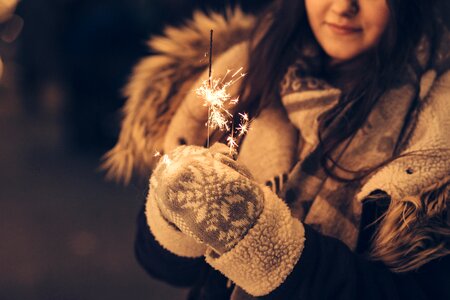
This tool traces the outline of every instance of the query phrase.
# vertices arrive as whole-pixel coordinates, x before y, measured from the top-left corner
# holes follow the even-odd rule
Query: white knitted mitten
[[[182,231],[196,240],[209,246],[219,254],[229,251],[239,242],[256,221],[263,208],[263,193],[260,187],[254,183],[248,171],[238,164],[228,155],[229,150],[224,144],[217,144],[210,149],[194,146],[181,146],[160,161],[153,174],[151,187],[156,195],[156,201],[163,217]]]
[[[194,258],[204,256],[206,249],[206,245],[199,243],[191,237],[183,233],[175,226],[169,222],[163,217],[156,201],[156,197],[151,182],[150,189],[146,204],[146,217],[150,230],[155,238],[163,248],[179,256]]]
[[[247,170],[238,164],[228,155],[228,148],[223,145],[216,145],[209,149],[192,146],[180,146],[160,161],[154,172],[151,181],[151,190],[162,216],[185,234],[201,244],[207,245],[205,256],[208,263],[253,296],[260,296],[270,293],[282,283],[293,269],[300,256],[304,246],[304,228],[300,221],[292,217],[288,206],[268,188],[255,182]]]

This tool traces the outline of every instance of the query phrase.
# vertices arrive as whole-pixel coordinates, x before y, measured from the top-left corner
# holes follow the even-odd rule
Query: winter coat
[[[299,260],[286,279],[275,289],[260,299],[450,299],[450,235],[448,206],[450,199],[450,95],[450,46],[448,36],[444,36],[437,48],[441,49],[440,54],[423,63],[423,71],[418,88],[420,101],[407,145],[403,153],[416,153],[414,156],[400,155],[366,179],[356,197],[362,204],[361,222],[356,248],[351,250],[342,241],[324,235],[305,223],[305,244]],[[199,14],[183,29],[168,28],[165,36],[152,39],[150,44],[157,54],[141,61],[136,67],[126,90],[128,101],[124,108],[125,116],[118,143],[106,156],[105,164],[110,176],[130,181],[133,169],[145,175],[150,173],[155,161],[154,150],[168,150],[179,144],[201,144],[204,139],[201,135],[192,140],[173,134],[170,124],[176,114],[190,96],[192,88],[204,75],[206,62],[198,60],[198,49],[207,49],[209,34],[204,28],[214,28],[216,35],[215,49],[225,57],[247,39],[255,20],[238,12],[226,20],[217,15],[209,17]],[[183,258],[170,253],[159,244],[148,229],[143,211],[139,216],[136,244],[136,255],[143,266],[152,276],[179,286],[193,286],[191,299],[245,299],[252,297],[230,285],[226,277],[214,270],[201,258]],[[232,66],[233,60],[227,60],[227,67],[233,68],[246,63],[245,55]],[[376,260],[369,257],[369,249],[376,243]],[[198,130],[197,125],[182,124],[186,130]],[[379,195],[377,201],[369,201],[373,195]],[[382,217],[377,226],[368,226]]]

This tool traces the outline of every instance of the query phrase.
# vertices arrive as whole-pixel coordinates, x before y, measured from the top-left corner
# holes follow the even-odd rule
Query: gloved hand
[[[288,206],[268,188],[255,182],[247,170],[236,162],[229,154],[229,149],[223,145],[216,145],[208,149],[192,146],[180,146],[168,155],[162,158],[155,169],[151,179],[149,202],[156,204],[162,218],[180,230],[184,236],[190,238],[199,245],[206,245],[205,255],[207,263],[233,281],[251,295],[260,296],[268,294],[280,285],[293,269],[299,258],[304,246],[304,228],[300,221],[292,217]]]
[[[250,173],[243,167],[237,164],[229,154],[229,148],[222,144],[216,144],[209,149],[195,146],[181,146],[162,159],[155,169],[152,177],[150,189],[154,191],[157,204],[163,217],[187,235],[199,242],[207,245],[219,254],[225,253],[235,246],[255,223],[263,209],[263,193],[258,184],[252,180]]]

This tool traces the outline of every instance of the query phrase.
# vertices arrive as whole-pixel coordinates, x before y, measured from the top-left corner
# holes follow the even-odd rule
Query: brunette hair
[[[369,114],[384,92],[399,83],[400,75],[404,74],[407,66],[412,66],[418,75],[423,71],[415,58],[414,51],[422,36],[426,35],[431,38],[435,29],[433,5],[432,1],[418,0],[386,0],[390,11],[390,22],[377,47],[367,53],[371,63],[366,66],[358,81],[353,83],[350,89],[344,92],[338,104],[333,108],[322,115],[319,120],[319,133],[322,165],[328,174],[338,180],[353,180],[363,177],[373,170],[365,170],[361,172],[356,172],[342,168],[334,161],[332,154],[340,144],[353,136],[366,120]],[[317,43],[314,38],[307,19],[304,0],[280,0],[274,2],[262,16],[253,34],[253,41],[249,65],[249,73],[244,82],[241,90],[242,104],[251,115],[255,116],[275,99],[279,98],[279,85],[288,67],[302,52],[302,48],[313,43]],[[338,167],[352,175],[351,179],[342,178],[332,172],[333,167]],[[327,59],[326,54],[320,49],[319,58],[323,64]],[[331,124],[338,116],[343,116],[337,124]],[[397,145],[396,153],[400,152]],[[410,113],[414,110],[412,106]]]

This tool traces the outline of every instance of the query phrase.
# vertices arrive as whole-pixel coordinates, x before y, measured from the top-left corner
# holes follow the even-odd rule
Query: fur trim
[[[357,198],[362,201],[367,198],[372,192],[377,190],[384,191],[391,199],[391,204],[379,227],[373,243],[372,257],[383,262],[394,271],[399,272],[411,271],[434,259],[450,254],[450,224],[444,219],[448,209],[450,182],[450,140],[448,136],[450,129],[450,106],[448,102],[448,98],[450,83],[450,70],[436,78],[432,71],[427,73],[432,83],[422,84],[423,91],[422,95],[424,103],[419,114],[417,124],[407,148],[402,155],[382,168],[371,177],[363,187]]]
[[[151,188],[146,205],[146,217],[150,230],[160,245],[167,250],[179,256],[194,258],[203,256],[206,251],[206,246],[194,240],[194,239],[178,230],[176,227],[170,224],[164,219],[156,202],[155,196]]]
[[[303,251],[305,240],[304,228],[300,221],[292,217],[287,205],[267,187],[263,187],[265,198],[264,209],[257,222],[249,231],[245,237],[231,250],[217,257],[216,253],[209,249],[206,254],[206,261],[247,292],[254,296],[260,296],[268,294],[281,285],[294,268]]]
[[[168,27],[165,31],[164,36],[152,38],[148,44],[156,55],[145,58],[138,63],[124,92],[128,99],[123,110],[124,117],[118,141],[114,148],[107,152],[103,158],[102,168],[107,171],[107,177],[126,183],[130,181],[134,170],[138,171],[141,175],[148,174],[154,166],[155,162],[154,153],[162,148],[166,131],[172,117],[194,82],[208,64],[208,59],[203,57],[209,48],[209,33],[212,28],[215,34],[214,47],[214,53],[215,57],[233,45],[247,39],[254,23],[254,17],[245,14],[239,9],[235,9],[224,16],[214,13],[209,15],[199,12],[195,13],[192,19],[183,28]]]
[[[375,236],[371,253],[371,257],[376,260],[380,260],[396,272],[405,272],[417,269],[421,266],[430,261],[450,254],[450,225],[447,219],[448,210],[450,202],[450,175],[439,182],[427,188],[420,194],[416,196],[406,197],[400,200],[393,200]]]

